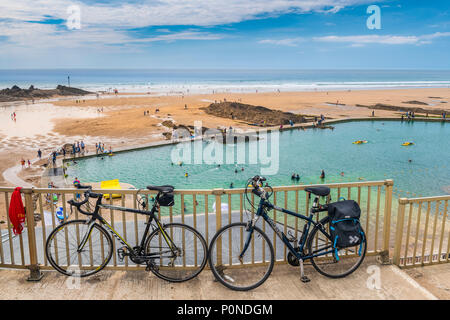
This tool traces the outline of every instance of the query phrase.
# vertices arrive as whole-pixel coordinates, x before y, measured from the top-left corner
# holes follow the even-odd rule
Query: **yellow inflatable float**
[[[364,144],[368,142],[367,140],[356,140],[358,141],[354,141],[353,144]]]
[[[401,145],[403,146],[407,146],[414,145],[414,143],[412,142],[405,142]]]
[[[118,179],[113,179],[115,180],[102,181],[101,184],[101,189],[115,189],[119,190],[123,189],[121,187]],[[112,194],[112,198],[121,198],[121,194]],[[104,199],[109,199],[110,195],[108,194],[104,194]]]

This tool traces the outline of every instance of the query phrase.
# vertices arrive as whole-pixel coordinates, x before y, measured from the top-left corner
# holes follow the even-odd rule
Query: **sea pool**
[[[395,196],[428,196],[445,194],[450,182],[450,124],[440,122],[429,122],[379,121],[356,121],[334,124],[334,130],[309,129],[282,131],[279,137],[279,171],[273,175],[267,175],[268,181],[272,186],[363,181],[393,179]],[[174,146],[173,145],[119,153],[112,157],[96,157],[77,160],[76,164],[69,162],[68,173],[69,177],[77,177],[83,182],[98,182],[103,180],[118,179],[142,189],[150,184],[170,184],[179,189],[197,189],[228,188],[232,182],[235,187],[244,187],[247,179],[253,175],[261,173],[259,164],[226,164],[218,165],[172,164],[171,153]],[[293,172],[300,174],[300,181],[290,180]],[[404,141],[414,141],[414,146],[401,146]],[[352,144],[356,140],[368,140],[366,144]],[[319,177],[322,169],[327,175],[323,181]],[[233,146],[223,146],[225,152],[229,152]]]

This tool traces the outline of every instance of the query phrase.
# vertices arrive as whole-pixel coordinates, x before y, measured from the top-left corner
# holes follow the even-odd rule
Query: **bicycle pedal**
[[[122,247],[117,250],[117,255],[120,262],[123,262],[124,258],[127,254],[126,249],[126,247]]]
[[[310,279],[306,276],[302,276],[300,280],[304,283],[310,282]]]

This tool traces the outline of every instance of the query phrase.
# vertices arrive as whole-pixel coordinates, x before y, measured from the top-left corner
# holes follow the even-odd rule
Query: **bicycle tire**
[[[69,228],[67,227],[76,224],[80,224],[87,226],[88,220],[71,220],[63,223],[54,229],[47,238],[45,250],[47,259],[54,269],[67,276],[84,277],[90,276],[102,270],[109,262],[113,253],[113,241],[111,237],[103,227],[95,223],[90,236],[90,245],[85,246],[86,249],[92,246],[92,239],[94,238],[92,232],[97,229],[105,238],[110,248],[105,256],[103,251],[102,263],[98,266],[94,265],[88,265],[90,266],[83,265],[79,273],[67,270],[73,266],[77,266],[79,267],[83,260],[78,261],[79,265],[68,265],[70,261],[70,257],[67,266],[62,266],[59,262],[54,259],[59,260],[57,256],[57,246],[56,250],[52,250],[52,244],[54,244],[56,240],[55,239],[60,231],[63,232]],[[75,247],[78,247],[78,241],[80,241],[84,233],[79,233],[79,237],[75,238],[71,237],[71,241],[73,239],[77,242]],[[67,242],[66,243],[65,251],[69,250]],[[89,272],[84,273],[80,273],[84,269]],[[77,260],[80,260],[80,255],[77,254]],[[102,251],[104,247],[103,242],[102,242]],[[52,253],[52,252],[55,252],[55,258]],[[101,242],[103,238],[99,238]],[[66,238],[65,233],[64,238]],[[67,239],[69,239],[68,235]],[[67,255],[66,260],[67,262]]]
[[[223,264],[219,265],[221,270],[217,270],[217,267],[213,261],[214,252],[215,244],[218,238],[228,230],[235,227],[244,228],[248,227],[246,223],[233,223],[223,227],[217,231],[210,243],[208,255],[208,259],[211,270],[215,278],[221,283],[225,286],[233,290],[240,291],[246,291],[254,289],[258,287],[264,283],[270,275],[273,269],[274,263],[275,261],[273,245],[267,235],[259,228],[255,226],[252,234],[253,240],[255,236],[255,231],[261,235],[267,245],[269,249],[270,257],[268,267],[265,272],[262,278],[258,281],[250,285],[244,286],[236,286],[231,284],[230,281],[225,281],[226,275],[222,272],[227,268],[223,268]],[[243,266],[241,269],[249,270],[250,268]],[[246,252],[250,251],[248,248]],[[264,263],[266,260],[264,258]]]
[[[161,268],[157,263],[163,264],[162,258],[157,258],[153,259],[153,265],[152,263],[150,269],[157,277],[170,282],[182,282],[187,281],[197,276],[204,268],[207,262],[208,251],[206,242],[202,235],[195,229],[185,224],[177,223],[172,223],[162,226],[170,237],[170,229],[181,228],[186,230],[183,231],[189,230],[192,234],[200,242],[195,248],[195,241],[189,244],[194,244],[195,257],[194,258],[194,271],[187,276],[182,278],[170,276],[163,273]],[[146,255],[150,254],[149,245],[154,237],[161,233],[160,229],[155,229],[148,237],[144,246]],[[181,266],[176,270],[172,270],[167,269],[169,274],[180,274],[183,272],[182,268],[186,268],[187,264],[186,259],[191,260],[186,257],[186,239],[185,240],[184,248],[185,255]],[[160,245],[166,241],[160,235],[161,243],[158,239],[158,244]],[[173,242],[179,242],[172,235],[171,238]],[[203,254],[200,254],[200,260],[198,255],[200,247],[202,250]],[[183,248],[183,243],[179,246]],[[186,238],[186,234],[183,236]],[[178,246],[177,243],[174,244]]]
[[[363,249],[361,249],[361,254],[354,264],[350,266],[349,269],[339,273],[332,273],[330,271],[326,271],[324,266],[329,265],[331,266],[334,265],[336,271],[339,268],[345,268],[343,265],[344,262],[349,262],[351,258],[344,256],[338,260],[335,259],[334,254],[330,254],[326,256],[321,256],[310,258],[310,260],[314,268],[321,274],[330,278],[342,278],[347,276],[356,271],[364,260],[367,248],[367,240],[364,231],[361,226],[361,230],[364,236],[362,241]],[[321,235],[325,241],[331,241],[325,233],[316,225],[311,232],[309,236],[307,241],[308,255],[312,255],[314,248],[313,249],[314,243],[322,239],[318,239],[315,241],[316,234]],[[331,220],[328,216],[324,218],[320,221],[320,223],[326,231],[327,229],[327,224],[329,224]],[[356,250],[351,248],[345,248],[339,251],[347,251]],[[341,263],[338,268],[337,265],[338,263]],[[326,262],[330,260],[330,263]],[[331,270],[334,268],[329,268]]]

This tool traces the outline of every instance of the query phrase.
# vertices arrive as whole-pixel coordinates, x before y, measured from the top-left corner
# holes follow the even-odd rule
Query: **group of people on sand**
[[[320,126],[325,119],[324,115],[322,114],[321,113],[319,120],[316,116],[314,120],[315,124],[316,125]]]
[[[84,141],[78,141],[72,144],[72,155],[81,154],[85,154],[83,153],[87,152],[86,147]],[[65,150],[63,147],[64,153],[64,157],[65,155]]]
[[[414,117],[415,119],[415,112],[413,111],[407,111],[404,116],[403,113],[401,117],[403,121],[404,118],[405,117],[409,120],[413,119]]]
[[[105,151],[105,147],[104,143],[99,142],[95,144],[96,151],[97,155],[99,153],[104,153]]]
[[[103,143],[99,142],[95,144],[96,152],[98,154],[107,153],[111,154],[113,153],[112,148],[113,147],[109,146],[109,150],[106,150],[105,148],[105,144]]]
[[[27,163],[28,166],[26,167],[31,168],[31,161],[28,159],[26,162],[24,158],[21,159],[21,165],[23,170],[25,167]]]

